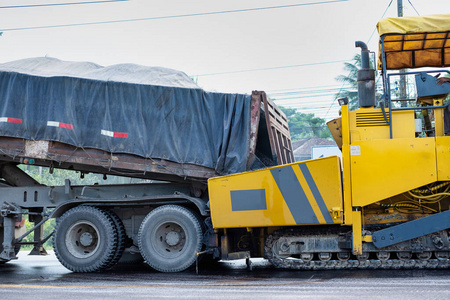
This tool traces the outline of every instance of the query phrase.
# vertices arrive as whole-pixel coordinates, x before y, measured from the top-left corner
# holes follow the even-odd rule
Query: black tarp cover
[[[34,58],[4,64],[0,64],[0,135],[35,140],[57,141],[78,147],[99,149],[114,153],[124,153],[137,155],[146,158],[169,160],[178,163],[188,163],[215,169],[218,174],[226,174],[245,171],[249,154],[250,116],[250,95],[205,92],[199,88],[183,73],[161,68],[154,69],[135,65],[119,65],[105,68],[91,63],[70,63],[48,58]],[[149,72],[154,74],[144,79]]]

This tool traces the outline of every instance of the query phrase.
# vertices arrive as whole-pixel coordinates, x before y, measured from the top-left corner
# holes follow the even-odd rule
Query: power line
[[[292,103],[290,104],[282,103],[275,101],[274,103],[279,106],[293,108],[303,113],[307,110],[321,110],[322,114],[324,114],[324,108],[325,110],[328,106],[328,103],[317,103],[317,104],[309,102],[310,103]]]
[[[312,98],[316,98],[328,96],[336,95],[336,92],[321,93],[317,92],[316,94],[311,94],[293,97],[283,97],[285,98],[270,97],[272,100],[278,103],[284,102],[283,103],[289,102],[298,103],[299,103],[300,100],[305,99]],[[321,101],[317,100],[313,102],[316,103],[325,102],[329,103],[329,100],[323,100]],[[298,100],[293,102],[292,100]],[[287,101],[290,100],[292,101]]]
[[[301,129],[310,128],[310,129],[313,128],[327,128],[327,125],[322,125],[318,126],[302,126]]]
[[[109,3],[112,2],[121,2],[130,1],[128,0],[106,0],[102,1],[93,1],[81,2],[61,3],[52,3],[44,4],[24,5],[18,5],[4,6],[0,6],[0,9],[5,9],[24,8],[40,7],[57,6],[80,5],[91,4]]]
[[[334,100],[332,102],[325,116],[325,118],[327,117],[332,107],[335,103],[336,99],[337,101],[338,96],[336,96]],[[388,5],[381,18],[379,19],[382,19],[385,15],[387,11],[391,5],[393,1],[394,0],[391,0]],[[376,29],[377,28],[375,28],[370,37],[368,41],[368,43],[371,39]],[[340,91],[339,91],[338,95],[340,94],[342,89],[344,85],[344,82],[343,84]],[[350,73],[349,74],[350,76]]]
[[[266,91],[267,94],[274,94],[288,92],[292,92],[304,90],[313,89],[333,88],[339,88],[340,85],[324,85],[326,86],[321,86],[303,87],[295,88],[276,90]]]
[[[301,101],[303,102],[295,101],[293,100],[297,100],[301,100],[299,99],[307,100],[311,98],[317,98],[322,97],[335,95],[337,93],[323,93],[325,94],[312,95],[308,95],[300,97],[295,97],[280,99],[275,98],[275,99],[270,98],[278,104],[278,103],[282,103],[285,105],[290,103],[295,104],[302,104],[306,103],[313,104],[319,104],[324,103],[328,104],[330,100],[326,100],[318,101],[314,100],[314,102],[308,101]]]
[[[269,97],[270,99],[277,103],[290,104],[292,104],[311,103],[310,97],[311,98],[316,98],[313,103],[314,104],[324,103],[328,104],[329,103],[329,99],[317,99],[319,98],[323,98],[327,96],[337,95],[336,94],[336,92],[321,93],[317,92],[318,93],[299,96],[289,97],[277,98],[279,97],[270,97],[270,94]]]
[[[387,12],[393,1],[394,0],[391,0],[386,9],[382,15],[380,19],[384,18],[384,17]],[[369,43],[372,38],[374,34],[377,29],[376,27],[375,27],[370,36],[367,42],[367,44]]]
[[[143,21],[156,20],[178,18],[193,17],[200,16],[215,15],[233,13],[239,13],[244,12],[277,9],[290,8],[295,7],[316,5],[325,4],[329,4],[339,2],[345,2],[350,0],[328,0],[330,1],[325,1],[305,3],[297,4],[263,7],[242,9],[230,10],[208,12],[187,14],[176,15],[168,16],[163,16],[143,18],[129,19],[115,20],[94,22],[78,23],[69,24],[51,25],[46,26],[24,27],[0,29],[0,31],[16,31],[23,30],[44,29],[55,28],[68,27],[81,26],[96,25],[117,23],[132,22]]]
[[[282,97],[290,96],[291,97],[300,96],[306,94],[311,94],[329,92],[336,92],[341,88],[337,87],[328,87],[330,88],[326,88],[312,89],[313,88],[308,89],[295,91],[281,92],[277,92],[273,93],[267,92],[267,94],[271,97],[277,98]],[[351,86],[346,87],[351,89]]]
[[[288,107],[293,108],[297,108],[301,107],[304,109],[315,110],[320,108],[321,109],[327,108],[328,107],[328,103],[315,103],[309,102],[297,103],[293,103],[293,104],[289,106],[283,105],[283,104],[276,101],[275,103],[280,106]],[[302,112],[304,111],[299,111]],[[322,111],[323,113],[323,110]]]
[[[421,15],[419,13],[411,2],[410,0],[408,0],[408,1],[417,14],[419,16]]]
[[[298,100],[293,98],[291,99],[280,100],[278,99],[273,100],[277,105],[286,106],[290,107],[296,105],[308,105],[312,107],[315,107],[321,105],[326,105],[328,108],[329,100],[330,99],[326,100],[311,100],[312,97],[305,97],[300,100],[302,101],[295,101]],[[325,98],[326,95],[322,95],[318,97],[316,96],[312,98]]]
[[[307,95],[300,97],[295,97],[280,99],[276,99],[270,98],[278,105],[286,106],[299,105],[308,105],[313,106],[324,105],[328,105],[329,103],[329,99],[323,99],[328,96],[335,95],[335,93],[325,93],[323,94],[311,95]]]
[[[292,65],[283,66],[271,67],[264,68],[250,69],[245,70],[231,71],[212,73],[205,74],[191,75],[191,76],[195,77],[212,76],[230,74],[241,73],[259,71],[273,70],[278,69],[293,68],[309,66],[328,64],[347,62],[349,61],[347,60],[340,60],[336,61],[320,62],[304,64]]]

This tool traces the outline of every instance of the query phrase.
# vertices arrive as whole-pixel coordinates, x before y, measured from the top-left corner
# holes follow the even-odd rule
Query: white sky
[[[209,91],[240,93],[249,93],[253,90],[263,90],[269,93],[295,91],[293,99],[276,102],[281,105],[299,108],[299,111],[330,119],[337,115],[338,106],[332,104],[335,99],[333,93],[342,85],[334,79],[340,74],[347,75],[343,69],[343,61],[351,60],[360,50],[354,47],[355,40],[369,41],[378,21],[386,11],[385,17],[397,17],[397,0],[352,0],[330,3],[337,0],[230,0],[224,1],[202,0],[135,0],[94,4],[16,8],[3,8],[7,6],[84,2],[96,0],[0,0],[0,31],[4,32],[0,39],[0,63],[29,57],[48,56],[71,61],[90,61],[104,66],[121,63],[133,63],[151,66],[160,66],[180,70],[191,76],[209,74],[217,74],[196,77],[200,86]],[[306,4],[293,7],[252,11],[93,25],[23,30],[9,30],[18,28],[158,17],[279,6],[293,4]],[[412,4],[420,15],[450,13],[450,0],[403,0],[404,16],[416,16]],[[377,51],[378,35],[376,31],[368,44],[371,51]],[[248,72],[237,72],[256,69],[270,69]]]

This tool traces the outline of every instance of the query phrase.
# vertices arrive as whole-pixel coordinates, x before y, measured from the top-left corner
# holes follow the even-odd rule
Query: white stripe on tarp
[[[68,129],[72,130],[73,129],[73,125],[71,124],[64,123],[55,121],[48,121],[47,124],[47,126],[49,126],[61,128]]]
[[[124,132],[114,132],[106,130],[101,130],[101,134],[109,137],[120,138],[128,138],[128,133]]]
[[[0,123],[15,123],[22,124],[22,119],[6,117],[0,117]]]
[[[101,134],[106,136],[113,137],[114,137],[114,132],[105,130],[101,130]]]

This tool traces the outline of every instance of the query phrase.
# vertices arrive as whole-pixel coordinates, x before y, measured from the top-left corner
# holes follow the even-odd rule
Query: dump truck
[[[50,218],[58,218],[58,226],[53,236],[56,255],[63,265],[71,270],[80,272],[95,271],[115,264],[123,254],[132,253],[139,260],[138,239],[140,225],[150,212],[159,215],[155,209],[175,209],[173,214],[187,218],[195,215],[194,224],[202,224],[201,238],[196,241],[190,235],[186,241],[185,230],[192,234],[192,224],[186,223],[182,227],[174,220],[166,231],[172,238],[160,246],[162,263],[172,256],[177,259],[175,270],[181,270],[192,264],[203,245],[203,231],[214,230],[204,225],[209,216],[207,181],[210,177],[263,168],[294,161],[286,117],[264,92],[254,91],[249,95],[237,94],[209,93],[202,90],[184,73],[164,68],[146,67],[128,64],[103,67],[90,63],[60,61],[52,57],[25,59],[0,65],[0,97],[2,105],[0,121],[0,159],[1,187],[5,197],[1,201],[0,234],[0,261],[6,262],[14,258],[22,245],[33,244],[32,254],[46,254],[43,245],[52,235],[43,236],[43,224]],[[88,173],[123,176],[141,180],[139,184],[91,185],[75,186],[67,179],[64,186],[45,186],[30,177],[19,165],[47,167],[51,174],[55,168],[77,171],[82,179]],[[34,227],[24,233],[22,218],[25,214]],[[34,240],[30,242],[23,239],[34,231]],[[160,213],[170,218],[171,212]]]
[[[54,252],[64,267],[76,272],[91,272],[113,267],[130,248],[139,253],[147,264],[161,272],[184,271],[205,255],[220,260],[245,259],[251,268],[251,257],[264,257],[276,267],[303,270],[366,268],[396,269],[403,268],[450,268],[450,137],[445,135],[448,109],[445,99],[450,91],[450,83],[437,84],[435,75],[445,73],[450,64],[450,14],[419,17],[387,18],[377,24],[380,37],[378,66],[383,80],[383,95],[377,98],[375,69],[370,66],[370,51],[365,43],[358,41],[355,46],[361,48],[361,68],[357,74],[359,108],[351,112],[347,98],[339,99],[340,117],[327,123],[342,154],[342,164],[338,155],[299,162],[292,161],[292,149],[285,117],[263,92],[253,92],[251,96],[207,93],[194,87],[170,87],[128,80],[127,84],[86,72],[80,78],[29,73],[27,79],[8,79],[11,85],[18,83],[17,93],[13,92],[3,83],[1,88],[11,99],[11,109],[2,109],[0,137],[2,190],[1,207],[3,244],[1,259],[5,262],[15,258],[25,236],[34,230],[33,255],[44,252],[42,226],[50,218],[58,218],[53,237]],[[159,181],[136,184],[73,186],[68,180],[64,186],[42,186],[15,166],[21,163],[76,170],[82,173],[116,174]],[[403,76],[413,76],[417,91],[414,98],[396,97],[396,84]],[[27,232],[19,234],[17,228],[24,214],[36,225]],[[16,71],[9,73],[20,78],[23,74]]]

